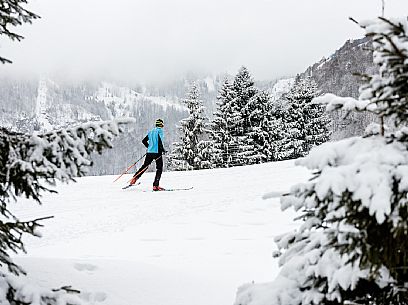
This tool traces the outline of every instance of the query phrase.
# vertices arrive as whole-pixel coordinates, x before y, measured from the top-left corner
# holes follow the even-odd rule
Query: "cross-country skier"
[[[134,175],[131,181],[130,180],[130,185],[134,185],[141,175],[146,171],[150,164],[154,161],[156,162],[156,173],[155,178],[153,184],[153,191],[163,191],[164,189],[159,186],[159,182],[161,177],[163,166],[163,161],[162,154],[166,152],[163,145],[164,137],[163,131],[164,123],[162,119],[157,119],[155,123],[156,127],[149,131],[146,137],[141,142],[147,147],[147,151],[144,163],[138,171]]]

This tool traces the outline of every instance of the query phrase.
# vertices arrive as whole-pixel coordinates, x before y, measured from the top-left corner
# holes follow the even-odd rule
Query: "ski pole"
[[[134,163],[127,168],[120,176],[116,178],[113,182],[116,182],[118,180],[125,174],[140,161],[146,154],[146,153]]]
[[[139,176],[147,170],[149,166],[146,166],[146,168],[141,171],[137,176]],[[159,157],[153,160],[152,161],[151,163],[148,164],[150,165],[153,161],[156,161],[162,157],[162,155],[159,156]],[[130,182],[134,177],[133,175],[132,179],[131,179],[127,182],[130,183]]]

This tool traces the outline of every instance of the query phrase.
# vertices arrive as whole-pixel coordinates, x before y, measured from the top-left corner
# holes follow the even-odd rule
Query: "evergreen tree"
[[[212,144],[207,135],[206,124],[207,119],[204,115],[204,110],[203,103],[200,99],[200,93],[197,84],[193,83],[190,88],[186,99],[183,101],[187,106],[189,113],[189,117],[185,119],[181,120],[179,130],[181,134],[180,141],[173,144],[175,148],[170,156],[173,170],[188,170],[210,168],[212,167],[210,157],[211,159]]]
[[[198,154],[196,160],[197,169],[207,169],[214,168],[215,166],[212,161],[213,160],[214,150],[214,143],[213,141],[209,139],[209,130],[206,129],[205,133],[206,133],[205,137],[206,138],[198,142]],[[206,126],[208,126],[207,123]]]
[[[232,122],[231,128],[232,142],[231,147],[235,147],[235,152],[233,155],[235,165],[244,165],[257,163],[259,156],[255,149],[254,140],[248,135],[252,131],[251,118],[251,114],[256,108],[256,103],[255,101],[258,91],[250,74],[246,67],[241,67],[234,79],[233,85],[233,89],[235,93],[235,96],[231,103],[230,111],[230,115]]]
[[[299,79],[298,78],[290,91],[286,94],[284,98],[287,104],[284,119],[285,128],[288,134],[287,141],[284,145],[287,152],[288,158],[298,158],[306,155],[312,147],[319,145],[329,140],[330,133],[328,127],[329,120],[322,106],[312,103],[313,98],[317,97],[318,93],[317,88],[317,84],[310,78]]]
[[[363,77],[366,82],[360,89],[360,99],[369,101],[377,106],[375,113],[381,118],[388,117],[392,119],[398,125],[408,122],[408,78],[407,51],[405,48],[408,38],[406,25],[407,21],[399,21],[389,20],[379,17],[382,22],[389,25],[388,33],[379,33],[377,28],[366,35],[373,40],[373,46],[376,50],[373,55],[375,63],[379,64],[379,73],[374,75],[364,75]],[[362,28],[369,28],[372,24],[362,24]]]
[[[286,145],[288,141],[289,137],[288,128],[286,124],[286,116],[285,107],[282,102],[282,100],[276,100],[272,105],[272,111],[271,109],[272,117],[272,125],[270,129],[270,141],[273,153],[273,157],[272,161],[278,161],[285,160],[289,159],[290,151],[287,150]]]
[[[231,84],[228,79],[225,79],[217,97],[217,110],[214,114],[214,119],[211,124],[212,132],[212,138],[214,142],[215,150],[215,158],[214,163],[219,166],[228,167],[256,163],[253,156],[255,155],[253,141],[247,136],[250,130],[249,109],[247,104],[254,98],[258,91],[255,87],[249,72],[245,67],[241,67]]]
[[[285,144],[287,140],[287,134],[283,120],[281,117],[272,116],[270,121],[268,136],[269,138],[264,148],[266,152],[268,152],[266,161],[279,161],[288,159],[288,153],[285,148]]]
[[[42,192],[56,192],[48,187],[55,186],[56,180],[67,182],[85,174],[88,167],[92,165],[90,153],[99,152],[112,147],[112,139],[120,132],[118,125],[130,122],[132,120],[121,120],[116,122],[100,122],[83,124],[77,127],[64,129],[41,134],[26,134],[13,132],[0,127],[0,213],[2,217],[0,224],[0,304],[15,304],[64,305],[85,304],[80,298],[72,294],[80,292],[66,286],[48,291],[41,289],[35,290],[33,285],[25,282],[20,278],[26,272],[12,260],[10,253],[26,252],[22,239],[24,235],[40,236],[38,230],[41,226],[41,221],[49,217],[22,222],[11,212],[10,203],[20,195],[39,202]],[[23,8],[21,4],[26,4],[27,0],[0,0],[0,35],[5,35],[11,39],[20,41],[23,37],[11,31],[8,26],[17,26],[40,17]],[[0,63],[11,63],[10,60],[0,57]]]
[[[0,35],[4,35],[13,40],[21,41],[24,37],[12,31],[9,27],[13,27],[21,25],[24,23],[31,23],[35,19],[39,18],[39,16],[25,9],[23,5],[27,3],[27,0],[0,0]],[[0,63],[11,63],[11,61],[7,59],[0,56]]]
[[[277,279],[265,289],[251,285],[241,288],[236,304],[245,305],[265,303],[269,304],[316,305],[360,304],[365,305],[404,305],[408,304],[408,146],[408,128],[403,128],[383,135],[376,133],[363,137],[348,138],[337,142],[326,143],[312,150],[308,156],[298,162],[315,172],[313,180],[291,188],[290,194],[282,196],[282,208],[292,207],[296,210],[303,209],[304,224],[296,231],[276,238],[279,249],[281,271]],[[404,126],[408,125],[408,25],[407,18],[401,20],[380,18],[360,25],[366,30],[366,36],[372,37],[375,61],[379,66],[379,73],[364,78],[369,82],[361,88],[360,100],[338,97],[330,94],[315,99],[316,103],[327,104],[327,109],[369,111]]]
[[[229,167],[230,160],[230,152],[231,150],[230,145],[232,142],[232,137],[231,133],[233,124],[230,114],[231,107],[231,103],[235,96],[232,85],[226,77],[218,93],[216,105],[217,105],[217,109],[213,116],[213,119],[210,125],[211,132],[210,137],[213,142],[214,151],[212,157],[212,162],[215,167]]]
[[[257,89],[247,69],[243,66],[237,74],[232,85],[227,78],[223,84],[219,92],[217,99],[217,110],[214,114],[214,118],[211,124],[212,131],[211,137],[214,142],[215,151],[214,156],[214,164],[219,167],[224,165],[224,167],[257,163],[276,160],[280,160],[283,156],[281,149],[283,142],[284,134],[282,130],[282,118],[275,113],[268,93]]]
[[[102,122],[86,123],[74,128],[60,130],[38,135],[30,135],[11,132],[3,128],[0,131],[0,213],[2,217],[0,224],[0,304],[27,304],[54,305],[83,304],[76,296],[67,295],[67,292],[75,292],[65,289],[46,292],[31,293],[32,288],[25,292],[24,288],[26,284],[16,279],[11,274],[18,276],[25,274],[24,270],[13,262],[9,252],[17,253],[21,251],[25,252],[24,244],[21,237],[26,234],[38,236],[38,228],[42,226],[40,222],[43,218],[22,222],[13,214],[10,208],[10,202],[20,195],[32,199],[39,203],[42,192],[56,192],[48,187],[48,185],[54,186],[57,180],[67,182],[85,174],[88,167],[92,165],[90,158],[91,153],[95,151],[101,153],[105,148],[110,148],[113,137],[119,134],[118,125],[129,121],[122,120],[117,123],[113,122]]]
[[[264,91],[259,91],[255,97],[251,99],[247,106],[251,111],[249,117],[250,124],[251,126],[248,132],[248,138],[252,139],[254,146],[254,151],[253,160],[259,163],[280,160],[282,157],[281,151],[285,134],[283,128],[282,119],[274,109],[269,94]]]

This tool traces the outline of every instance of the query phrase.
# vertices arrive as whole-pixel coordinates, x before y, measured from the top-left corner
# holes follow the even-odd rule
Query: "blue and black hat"
[[[164,127],[164,123],[162,119],[157,119],[155,123],[156,127],[162,127],[160,128]]]

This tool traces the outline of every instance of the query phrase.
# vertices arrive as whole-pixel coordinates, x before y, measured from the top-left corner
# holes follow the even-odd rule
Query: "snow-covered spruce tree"
[[[257,164],[260,158],[258,153],[255,149],[254,140],[248,135],[252,128],[251,123],[250,116],[256,103],[252,102],[256,97],[259,91],[255,86],[253,79],[246,67],[241,67],[234,79],[233,84],[233,88],[235,95],[230,107],[230,116],[232,120],[231,133],[233,142],[232,147],[235,147],[234,160],[235,165]]]
[[[201,140],[198,144],[198,154],[196,159],[197,169],[208,169],[213,168],[215,167],[212,162],[214,152],[214,148],[213,141],[209,139],[209,131],[205,130],[206,134],[205,136],[206,140]]]
[[[288,157],[288,153],[285,148],[285,144],[287,140],[287,135],[286,130],[284,127],[284,123],[281,117],[272,115],[272,118],[270,119],[268,127],[269,131],[266,135],[267,137],[265,142],[264,151],[266,152],[267,160],[265,161],[277,161],[286,160]]]
[[[281,140],[279,133],[281,121],[274,114],[269,94],[256,88],[249,72],[245,67],[242,67],[234,78],[234,82],[230,83],[228,79],[225,79],[217,97],[217,110],[214,114],[214,118],[211,124],[212,133],[211,137],[214,142],[215,151],[214,156],[214,162],[217,167],[225,167],[257,163],[276,160],[278,152],[278,140]]]
[[[282,102],[284,101],[278,99],[272,103],[272,111],[271,109],[272,118],[269,137],[270,139],[270,143],[273,153],[271,161],[278,161],[285,160],[289,159],[290,151],[286,150],[286,145],[288,141],[289,137],[285,119],[285,107]]]
[[[312,147],[319,145],[329,140],[330,133],[328,126],[329,120],[322,106],[312,103],[313,98],[317,97],[318,94],[317,85],[313,79],[308,77],[302,79],[298,78],[292,88],[284,97],[287,106],[284,117],[284,125],[288,135],[285,147],[289,159],[299,158],[306,155]]]
[[[232,85],[226,77],[218,93],[216,104],[217,108],[213,115],[213,119],[209,125],[211,130],[210,137],[213,142],[213,153],[211,159],[214,167],[228,167],[231,160],[230,155],[231,150],[230,145],[232,141],[231,131],[234,124],[231,116],[229,115],[231,110],[231,103],[235,96]]]
[[[260,91],[252,98],[251,98],[246,107],[247,107],[249,116],[250,127],[247,135],[253,142],[255,152],[252,159],[258,163],[280,160],[283,158],[281,153],[285,138],[285,130],[283,130],[283,124],[282,119],[275,110],[271,101],[270,95],[264,91]]]
[[[28,0],[0,0],[0,35],[4,35],[13,40],[21,41],[24,37],[16,33],[11,30],[10,27],[21,25],[24,23],[31,23],[35,19],[39,18],[39,16],[25,9],[22,5],[26,4]],[[9,59],[4,58],[0,56],[0,63],[12,63]]]
[[[0,212],[1,216],[0,227],[0,304],[21,305],[31,304],[48,305],[63,305],[84,304],[78,296],[71,294],[76,291],[66,286],[59,289],[49,290],[37,288],[30,283],[26,283],[22,276],[26,273],[22,268],[13,262],[10,253],[26,252],[22,238],[25,234],[39,236],[38,228],[42,226],[40,222],[43,218],[22,222],[10,211],[10,202],[23,195],[40,202],[41,193],[47,191],[54,192],[46,185],[54,185],[57,180],[67,181],[83,174],[86,168],[91,165],[90,154],[93,150],[100,152],[105,148],[109,148],[113,136],[119,134],[118,124],[114,122],[99,122],[101,123],[85,124],[75,128],[56,131],[41,135],[29,135],[11,132],[4,128],[0,128]],[[38,16],[24,9],[21,4],[26,4],[27,0],[0,0],[0,36],[5,35],[11,39],[20,41],[23,37],[11,31],[10,27],[17,26],[25,23],[29,23]],[[0,63],[11,63],[10,60],[0,57]]]
[[[189,112],[189,117],[181,120],[179,128],[180,134],[180,141],[173,144],[174,148],[170,156],[172,170],[193,170],[213,167],[211,165],[211,141],[209,141],[206,129],[207,119],[204,114],[204,110],[203,103],[200,99],[200,94],[199,89],[196,83],[192,83],[187,94],[187,97],[183,101],[187,107]]]
[[[40,203],[41,194],[45,192],[56,192],[48,186],[54,186],[57,180],[68,182],[76,177],[84,175],[91,164],[90,155],[94,151],[99,153],[103,150],[111,147],[112,138],[119,133],[118,124],[130,122],[130,120],[121,120],[119,121],[86,123],[73,128],[49,132],[45,134],[38,134],[30,135],[10,132],[4,128],[0,129],[0,213],[2,217],[0,224],[0,304],[34,304],[45,305],[84,304],[78,297],[69,293],[70,289],[65,288],[51,291],[30,289],[34,286],[26,282],[21,278],[25,273],[23,269],[13,262],[10,253],[25,252],[22,236],[26,234],[39,236],[38,228],[42,226],[39,221],[45,218],[23,222],[19,221],[10,210],[10,204],[16,197],[24,196]],[[26,285],[32,286],[27,290]]]
[[[408,305],[408,130],[407,126],[408,120],[408,19],[379,19],[359,24],[366,30],[366,35],[373,40],[374,61],[379,67],[379,74],[366,77],[367,84],[362,87],[359,100],[337,97],[330,94],[314,99],[316,103],[326,104],[329,111],[333,109],[369,111],[395,122],[401,129],[383,135],[373,132],[371,136],[349,138],[338,142],[326,143],[312,150],[307,157],[298,162],[314,171],[314,177],[310,182],[296,185],[281,200],[283,209],[292,207],[296,210],[303,210],[304,224],[296,231],[276,238],[279,249],[281,270],[275,281],[264,285],[247,285],[240,288],[236,304],[243,305],[289,304],[294,305],[323,304]]]

